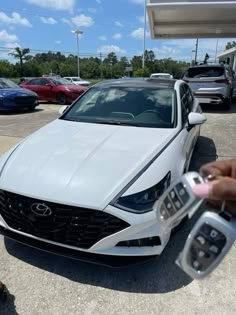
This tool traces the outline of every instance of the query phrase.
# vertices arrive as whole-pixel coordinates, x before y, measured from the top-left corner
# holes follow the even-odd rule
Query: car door
[[[54,100],[55,98],[53,94],[53,88],[54,84],[49,79],[45,78],[41,78],[40,81],[41,91],[40,89],[42,99],[47,100]]]
[[[187,84],[183,83],[180,87],[181,109],[182,115],[181,120],[182,118],[183,137],[184,145],[184,152],[186,159],[185,171],[186,169],[187,171],[190,161],[194,147],[197,136],[197,130],[198,126],[191,127],[189,126],[188,117],[189,113],[197,110],[194,108],[194,98],[191,90]]]
[[[36,79],[29,80],[26,85],[25,87],[31,90],[37,94],[40,100],[41,98],[41,93],[40,78],[34,78]]]

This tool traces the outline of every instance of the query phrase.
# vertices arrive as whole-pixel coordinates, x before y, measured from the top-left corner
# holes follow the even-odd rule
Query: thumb
[[[214,200],[236,200],[236,179],[235,179],[228,177],[223,177],[221,179],[206,183],[197,185],[193,187],[193,193],[197,196],[202,198],[206,198]]]

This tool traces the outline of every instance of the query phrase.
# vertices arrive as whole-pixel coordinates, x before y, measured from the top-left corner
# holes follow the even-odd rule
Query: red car
[[[74,84],[65,79],[61,78],[56,78],[36,77],[21,83],[20,86],[31,90],[37,93],[39,100],[55,101],[62,105],[66,104],[71,103],[81,95],[87,88],[80,86]]]

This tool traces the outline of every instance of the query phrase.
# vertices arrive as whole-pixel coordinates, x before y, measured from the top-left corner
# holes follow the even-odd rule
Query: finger
[[[201,198],[216,200],[236,200],[236,180],[228,177],[224,177],[220,179],[210,182],[209,182],[202,184],[195,185],[192,190],[195,195]]]
[[[210,187],[208,197],[209,199],[218,200],[232,200],[230,201],[236,200],[236,180],[231,178],[225,177],[224,178],[211,182],[209,182]]]
[[[204,176],[206,176],[210,174],[220,175],[234,177],[232,178],[236,178],[236,159],[232,160],[228,160],[216,161],[208,163],[204,165],[200,168],[200,173]]]

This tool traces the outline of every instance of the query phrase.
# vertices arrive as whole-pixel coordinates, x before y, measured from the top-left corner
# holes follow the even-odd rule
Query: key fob
[[[191,209],[191,215],[200,207],[204,200],[194,195],[191,188],[197,184],[205,183],[206,181],[199,173],[195,172],[188,172],[183,175],[176,181],[168,187],[168,188],[162,195],[155,203],[153,209],[156,211],[158,222],[161,222],[161,227],[164,229],[168,228],[172,228],[178,224],[189,212]]]
[[[182,270],[194,279],[200,279],[205,277],[217,267],[229,250],[234,242],[236,235],[236,220],[231,218],[229,222],[218,214],[208,211],[199,218],[188,237],[183,250],[180,254],[176,262]]]

